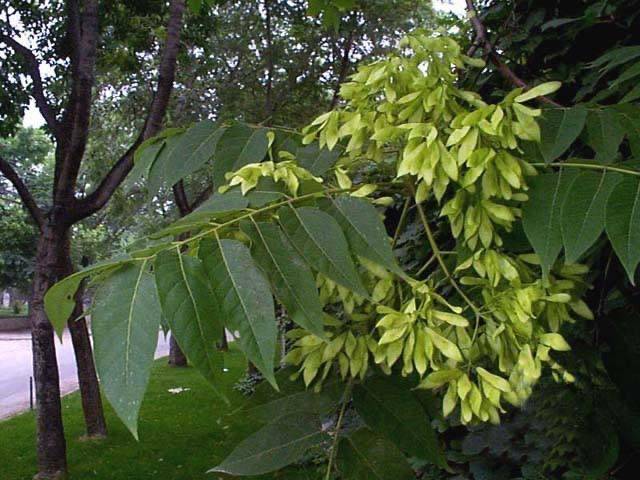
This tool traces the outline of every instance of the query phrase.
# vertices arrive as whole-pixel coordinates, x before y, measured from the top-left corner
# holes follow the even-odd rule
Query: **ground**
[[[21,312],[16,314],[13,309],[13,308],[8,307],[0,306],[0,316],[2,317],[23,316],[25,315],[25,313],[21,311]]]
[[[30,398],[29,380],[32,375],[32,359],[31,336],[29,331],[17,332],[0,332],[0,420],[11,416],[29,408]],[[70,334],[65,330],[62,341],[56,339],[56,350],[60,380],[61,392],[65,394],[75,391],[78,387],[75,359]],[[169,341],[160,333],[155,357],[166,356],[169,350]]]
[[[104,441],[82,441],[83,427],[80,399],[76,392],[63,398],[64,419],[66,432],[70,475],[69,480],[114,480],[133,479],[192,480],[205,479],[216,480],[224,477],[204,472],[217,464],[232,449],[234,445],[251,431],[252,426],[224,414],[231,409],[219,400],[203,378],[192,368],[181,369],[168,367],[164,358],[156,361],[149,386],[140,415],[140,441],[136,442],[107,405],[106,413],[110,436]],[[35,427],[33,413],[26,413],[0,423],[1,480],[27,480],[33,476],[36,462],[34,444]],[[222,377],[223,388],[232,402],[232,408],[237,407],[245,398],[231,387],[244,372],[245,362],[238,353],[230,352],[226,358],[228,371]],[[320,478],[311,468],[295,468],[279,474],[252,478],[292,480],[310,480]],[[178,394],[168,393],[169,389],[180,387],[191,389]]]

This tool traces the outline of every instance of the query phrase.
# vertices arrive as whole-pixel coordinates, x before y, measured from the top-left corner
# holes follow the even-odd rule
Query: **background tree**
[[[34,100],[56,145],[54,174],[50,200],[45,208],[41,208],[18,171],[4,157],[0,159],[0,171],[12,184],[38,227],[39,236],[30,309],[36,389],[39,477],[44,478],[60,477],[66,470],[66,449],[61,415],[58,377],[52,328],[43,307],[43,295],[54,282],[73,272],[70,254],[70,230],[73,225],[97,212],[105,205],[133,166],[133,150],[146,139],[158,131],[167,108],[172,88],[185,6],[183,1],[175,0],[166,8],[158,3],[153,10],[167,16],[167,24],[164,41],[144,30],[142,35],[150,52],[159,53],[157,86],[136,140],[117,157],[102,180],[89,191],[78,193],[78,181],[88,142],[99,46],[104,44],[117,29],[108,29],[109,25],[125,26],[122,20],[133,5],[119,3],[102,10],[97,1],[56,3],[36,7],[28,2],[15,2],[4,7],[0,29],[0,44],[3,48],[2,65],[4,90],[17,91],[7,100],[3,97],[2,117],[6,129],[12,129],[4,121],[18,119],[31,95]],[[104,433],[105,425],[86,323],[80,320],[69,323],[75,350],[88,434]],[[46,84],[42,80],[41,63],[52,65],[57,76]],[[20,41],[23,36],[30,36],[37,55]],[[76,318],[82,311],[77,301],[69,315]],[[137,16],[129,16],[134,23]]]
[[[0,289],[13,288],[26,297],[31,285],[36,246],[33,240],[37,229],[12,185],[5,177],[0,177],[0,230],[2,254],[0,258]],[[40,205],[46,202],[53,169],[52,144],[44,132],[34,128],[19,128],[14,135],[0,140],[0,155],[7,159],[18,169],[31,187],[35,201]]]

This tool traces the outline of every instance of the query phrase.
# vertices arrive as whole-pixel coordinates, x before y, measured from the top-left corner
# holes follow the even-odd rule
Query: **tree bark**
[[[66,473],[67,468],[66,457],[66,446],[62,418],[58,367],[57,363],[53,328],[46,315],[44,308],[44,296],[49,287],[56,281],[55,274],[59,262],[57,252],[62,242],[64,233],[49,225],[45,225],[39,238],[33,286],[30,303],[30,318],[32,330],[33,367],[36,392],[36,418],[37,426],[36,435],[38,472],[37,479],[51,479],[62,478]]]
[[[222,330],[222,334],[220,343],[218,345],[218,349],[221,351],[225,352],[229,350],[229,348],[226,331],[225,327],[223,327]]]
[[[83,411],[86,428],[86,433],[89,438],[101,438],[107,436],[107,430],[98,380],[93,357],[92,347],[86,320],[83,315],[83,309],[82,300],[84,289],[81,284],[76,294],[76,304],[68,325],[73,344]],[[59,253],[60,271],[60,279],[69,275],[74,271],[70,255],[70,237],[66,235]]]
[[[68,322],[74,348],[83,412],[85,421],[87,438],[102,438],[107,436],[107,429],[97,375],[96,373],[92,350],[87,324],[84,317],[76,320],[83,312],[82,304],[78,301],[73,313],[73,318]]]
[[[7,44],[26,61],[33,86],[32,95],[56,140],[56,157],[53,186],[53,205],[46,215],[35,202],[27,187],[11,166],[0,157],[0,172],[12,183],[40,229],[30,307],[30,320],[32,328],[33,367],[36,389],[36,433],[38,473],[36,479],[60,479],[67,473],[66,445],[62,420],[59,379],[53,328],[47,317],[44,307],[44,295],[53,284],[64,277],[63,272],[70,264],[68,252],[68,236],[71,225],[98,211],[106,204],[133,166],[133,153],[142,142],[159,131],[168,106],[174,80],[185,6],[185,0],[171,0],[166,38],[158,70],[158,83],[143,129],[135,142],[115,164],[92,193],[80,199],[76,197],[76,183],[88,138],[99,31],[98,0],[67,1],[68,21],[68,36],[72,49],[70,57],[72,77],[65,107],[58,121],[58,113],[48,102],[42,83],[36,58],[30,50],[6,35],[0,33],[0,42]],[[84,407],[85,393],[92,421],[88,423],[88,433],[100,428],[100,420],[96,414],[101,405],[86,323],[82,320],[70,326],[75,348]]]
[[[187,359],[185,355],[179,346],[172,333],[170,337],[170,346],[169,359],[168,364],[175,367],[187,367]]]

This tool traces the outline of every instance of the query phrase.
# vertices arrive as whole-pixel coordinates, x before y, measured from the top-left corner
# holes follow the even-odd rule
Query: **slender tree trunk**
[[[222,333],[221,340],[218,346],[218,349],[225,352],[229,349],[226,331],[225,327],[222,328]]]
[[[183,182],[181,179],[173,188],[174,199],[179,210],[180,217],[184,217],[192,211],[190,204],[185,191]],[[173,334],[171,334],[170,341],[170,348],[168,365],[176,367],[187,367],[187,358],[175,339]],[[181,105],[183,106],[176,113],[176,117],[179,118],[186,102]],[[185,234],[177,236],[179,240],[186,238]]]
[[[107,430],[99,384],[95,368],[91,343],[86,320],[83,315],[82,299],[84,290],[81,284],[76,294],[76,304],[68,325],[73,344],[83,411],[86,428],[86,433],[89,438],[101,438],[107,436]],[[60,278],[70,275],[74,270],[70,255],[70,239],[68,235],[64,239],[63,248],[59,251]]]
[[[187,359],[185,355],[174,338],[173,334],[171,334],[170,339],[170,344],[169,359],[168,364],[175,367],[187,367]]]
[[[58,264],[57,253],[62,245],[64,233],[49,225],[45,225],[38,241],[37,256],[33,287],[30,304],[30,318],[32,329],[33,368],[36,391],[37,451],[38,479],[51,479],[62,478],[66,473],[67,468],[66,457],[66,445],[62,419],[58,368],[57,363],[53,328],[46,315],[44,308],[44,296],[49,287],[55,282],[55,274]]]

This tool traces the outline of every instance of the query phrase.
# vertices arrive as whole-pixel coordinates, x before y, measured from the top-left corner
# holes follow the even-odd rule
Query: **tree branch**
[[[21,56],[25,62],[29,76],[32,81],[32,95],[39,110],[45,121],[53,133],[57,140],[60,136],[60,125],[56,118],[55,112],[46,98],[45,94],[38,61],[31,50],[6,34],[0,33],[0,42],[5,43]]]
[[[528,84],[520,78],[500,59],[487,35],[486,28],[478,16],[473,0],[466,0],[466,8],[472,25],[476,34],[476,38],[474,44],[479,43],[483,46],[485,53],[503,77],[516,86],[526,89],[530,88]],[[542,96],[537,98],[543,102],[561,108],[560,104],[546,97]]]
[[[272,36],[271,13],[269,0],[264,0],[263,5],[265,12],[266,53],[264,55],[266,63],[267,81],[265,95],[265,118],[268,123],[271,120],[275,111],[272,92],[273,88],[274,62],[273,56],[274,56],[272,41]]]
[[[185,216],[190,213],[192,210],[187,197],[184,187],[184,182],[181,180],[172,187],[175,201],[178,207],[179,211],[181,217]]]
[[[212,185],[208,185],[206,189],[201,192],[191,204],[190,207],[193,211],[197,208],[206,200],[212,195],[213,191]]]
[[[73,197],[76,181],[88,139],[92,101],[92,94],[95,78],[95,66],[97,53],[98,33],[98,0],[86,0],[81,15],[75,1],[69,2],[68,6],[70,18],[68,24],[69,34],[74,40],[71,57],[72,61],[72,82],[71,93],[64,117],[69,135],[64,141],[61,153],[56,159],[56,179],[54,193],[54,201],[64,203]]]
[[[176,61],[180,43],[180,35],[185,4],[184,0],[172,0],[167,28],[167,37],[160,63],[157,87],[142,131],[136,140],[127,151],[114,165],[95,190],[86,197],[78,201],[73,215],[79,220],[88,216],[102,208],[125,178],[133,166],[133,155],[138,146],[145,140],[156,134],[160,130],[165,113],[167,109],[175,77]]]
[[[341,60],[340,67],[330,106],[331,110],[338,104],[340,88],[346,77],[349,67],[350,62],[349,61],[354,39],[356,26],[349,32],[348,36],[345,40],[343,48],[343,52]]]
[[[45,223],[44,214],[35,201],[31,193],[16,171],[7,161],[0,157],[0,171],[11,183],[18,193],[23,203],[38,226],[41,231]]]

